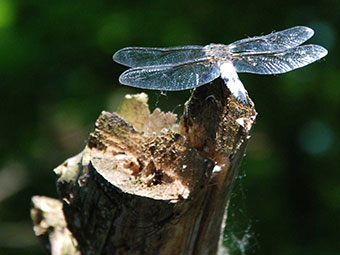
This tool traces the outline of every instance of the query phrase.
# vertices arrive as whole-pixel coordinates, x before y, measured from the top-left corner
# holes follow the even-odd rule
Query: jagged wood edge
[[[214,234],[207,230],[203,231],[204,227],[200,226],[201,233],[206,233],[210,232],[209,236],[202,236],[197,239],[206,240],[216,240],[216,233],[220,234],[220,230],[216,231],[222,223],[223,217],[225,218],[225,207],[229,199],[232,185],[237,174],[237,169],[238,163],[242,157],[249,137],[249,133],[256,116],[253,106],[248,107],[244,106],[229,96],[224,86],[219,79],[212,84],[199,88],[195,91],[186,106],[185,111],[181,120],[180,129],[181,133],[186,137],[187,141],[201,153],[213,159],[217,165],[229,164],[232,166],[229,171],[221,171],[221,173],[215,173],[210,180],[217,187],[209,192],[210,196],[215,196],[220,193],[219,203],[214,204],[208,203],[204,206],[208,211],[213,212],[207,215],[200,215],[201,219],[216,217],[222,220],[215,222]],[[80,181],[79,171],[86,155],[80,153],[82,162],[79,161],[80,157],[71,158],[55,170],[60,176],[58,184],[67,206],[70,200],[66,199],[72,192],[76,183]],[[209,254],[214,254],[218,246],[209,241],[208,247],[202,247],[203,242],[196,242],[196,244],[190,247],[188,254],[194,253],[199,255],[201,250],[209,250]],[[236,125],[227,122],[235,122],[236,119],[241,121]],[[205,135],[205,139],[198,139],[201,134]],[[224,209],[214,210],[218,205]],[[217,131],[214,138],[212,130]],[[220,192],[223,186],[225,188],[223,192]],[[193,132],[188,132],[191,128]],[[214,123],[218,123],[217,127]],[[213,139],[217,139],[216,143]],[[218,116],[217,118],[212,113]],[[230,121],[230,116],[233,116]]]

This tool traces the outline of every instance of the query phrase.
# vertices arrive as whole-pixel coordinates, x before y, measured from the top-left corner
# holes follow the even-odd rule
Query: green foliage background
[[[81,151],[97,117],[102,110],[115,111],[126,93],[134,93],[142,91],[118,84],[118,76],[125,68],[113,62],[110,57],[118,49],[128,46],[151,46],[204,45],[212,42],[227,44],[242,38],[269,33],[297,25],[311,26],[317,34],[309,42],[321,44],[329,50],[329,54],[325,59],[299,70],[280,76],[240,75],[259,113],[247,154],[242,164],[241,173],[231,205],[231,232],[227,232],[226,240],[233,240],[233,254],[331,255],[340,253],[339,233],[340,225],[339,133],[340,75],[339,53],[340,3],[336,0],[306,1],[299,0],[271,1],[201,1],[160,0],[156,1],[66,1],[0,0],[0,114],[1,118],[0,139],[0,254],[43,254],[33,234],[29,214],[31,196],[36,194],[57,197],[52,169],[69,157]],[[166,93],[148,91],[151,106],[180,113],[190,91]]]

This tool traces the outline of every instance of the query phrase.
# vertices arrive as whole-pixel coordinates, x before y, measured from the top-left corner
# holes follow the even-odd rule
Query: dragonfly
[[[250,73],[266,75],[272,75],[285,73],[312,63],[326,56],[329,52],[323,47],[315,44],[301,45],[313,36],[314,32],[311,28],[304,26],[297,26],[280,31],[271,33],[267,35],[252,37],[236,41],[228,45],[211,43],[205,46],[199,46],[193,45],[164,48],[144,47],[128,47],[118,50],[113,56],[113,61],[131,68],[120,74],[119,81],[121,84],[139,88],[166,91],[174,91],[192,89],[211,82],[220,77],[223,79],[227,87],[233,96],[243,104],[248,104],[247,92],[239,78],[237,73]]]

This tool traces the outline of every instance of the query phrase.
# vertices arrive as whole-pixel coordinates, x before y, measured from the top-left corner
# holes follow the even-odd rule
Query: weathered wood
[[[218,79],[210,84],[196,89],[187,103],[180,123],[176,124],[177,117],[171,113],[163,113],[157,109],[151,114],[148,107],[146,95],[128,96],[117,113],[102,112],[83,152],[67,161],[54,170],[58,176],[58,189],[63,201],[63,207],[68,226],[78,242],[80,254],[216,254],[221,234],[221,227],[226,217],[226,208],[239,165],[250,137],[249,133],[256,116],[253,105],[249,106],[242,105],[231,96],[222,81]]]
[[[210,177],[209,186],[204,206],[201,211],[204,218],[201,224],[197,240],[196,249],[194,254],[215,254],[218,244],[222,250],[222,244],[224,225],[227,218],[227,204],[230,198],[233,184],[237,175],[237,170],[243,157],[250,135],[250,131],[257,114],[254,108],[252,101],[248,98],[250,105],[244,105],[231,96],[224,83],[221,79],[217,79],[211,86],[204,86],[197,89],[187,103],[184,113],[181,120],[181,133],[185,136],[188,143],[199,151],[204,155],[214,161],[215,165],[213,173]]]
[[[34,228],[33,228],[36,235],[39,239],[42,245],[49,254],[56,255],[80,255],[80,252],[76,249],[77,242],[74,238],[71,232],[68,230],[67,225],[62,208],[62,204],[59,200],[42,196],[34,196],[32,199],[31,217],[33,221]]]

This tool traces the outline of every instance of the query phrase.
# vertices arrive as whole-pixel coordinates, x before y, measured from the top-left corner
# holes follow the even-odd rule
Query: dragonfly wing
[[[113,56],[113,60],[116,62],[129,67],[159,66],[160,65],[169,65],[183,63],[196,60],[205,56],[206,53],[202,50],[204,48],[201,46],[178,46],[180,47],[160,48],[138,47],[128,47],[117,51]]]
[[[236,57],[232,60],[237,72],[243,72],[261,74],[278,74],[287,72],[304,66],[314,62],[318,60],[327,55],[327,50],[319,45],[304,45],[282,52],[262,54],[240,54],[233,56]]]
[[[176,65],[156,66],[152,66],[137,68],[131,68],[120,75],[119,79],[120,83],[131,86],[140,88],[161,90],[168,91],[172,91],[189,89],[203,85],[215,79],[220,76],[220,72],[216,64],[212,63],[207,60]]]
[[[303,43],[313,36],[314,32],[311,28],[303,26],[296,26],[291,28],[263,36],[252,37],[237,41],[229,45],[230,51],[233,53],[245,52],[252,53],[266,53],[273,52],[284,51],[288,49],[293,48]]]

